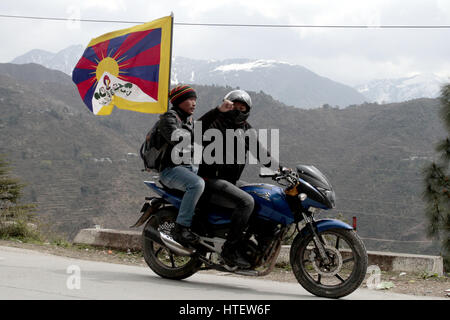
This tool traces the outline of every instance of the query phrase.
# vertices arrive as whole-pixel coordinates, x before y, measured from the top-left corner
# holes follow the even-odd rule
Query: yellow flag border
[[[135,102],[120,97],[114,96],[110,104],[103,107],[96,115],[110,115],[115,105],[118,109],[124,109],[144,113],[155,113],[159,114],[167,112],[168,106],[168,96],[170,85],[170,80],[172,51],[173,15],[165,17],[132,27],[107,33],[91,40],[87,46],[90,47],[102,42],[131,33],[141,31],[145,31],[151,29],[161,28],[161,44],[158,89],[158,102]]]

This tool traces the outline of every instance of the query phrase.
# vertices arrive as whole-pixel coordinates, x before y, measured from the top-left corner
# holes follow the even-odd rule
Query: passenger
[[[193,133],[193,123],[192,116],[195,110],[197,98],[195,90],[191,87],[187,85],[179,85],[170,91],[169,98],[173,106],[170,110],[163,115],[159,124],[159,129],[161,136],[170,144],[162,157],[161,164],[160,181],[167,187],[173,189],[177,189],[185,192],[180,206],[174,229],[172,229],[171,234],[175,241],[185,245],[198,243],[199,237],[190,230],[195,209],[198,201],[204,190],[205,184],[203,179],[197,175],[198,168],[191,162],[178,165],[173,162],[172,155],[172,149],[179,142],[171,140],[173,134],[180,136]]]

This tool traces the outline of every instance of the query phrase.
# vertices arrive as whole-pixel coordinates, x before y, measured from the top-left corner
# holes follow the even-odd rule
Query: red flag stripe
[[[91,69],[96,70],[97,64],[84,57],[81,57],[81,58],[77,64],[75,68],[84,69]]]
[[[114,55],[115,58],[116,56],[116,62],[117,60],[120,64],[120,58],[126,55],[126,52],[130,49],[137,43],[141,40],[151,32],[153,31],[153,29],[151,30],[141,31],[132,33],[128,36]]]
[[[95,76],[93,77],[88,79],[82,82],[77,85],[81,97],[84,101],[85,96],[87,92],[95,83]]]
[[[109,40],[99,43],[92,47],[95,52],[97,56],[99,61],[100,61],[106,57],[107,57],[107,52],[109,44]]]
[[[160,44],[157,45],[147,50],[140,53],[133,58],[132,58],[128,60],[122,64],[119,64],[120,69],[125,69],[133,67],[152,65],[156,65],[160,63],[160,48],[161,48]]]

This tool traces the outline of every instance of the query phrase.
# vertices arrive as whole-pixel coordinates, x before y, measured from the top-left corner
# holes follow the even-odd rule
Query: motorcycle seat
[[[165,191],[176,197],[181,198],[183,197],[185,192],[177,189],[172,189],[168,187],[161,182],[161,180],[159,180],[159,182]]]
[[[227,204],[226,205],[227,200],[223,204],[223,200],[219,200],[221,199],[220,195],[214,195],[208,194],[206,189],[204,195],[200,198],[199,202],[209,204],[219,204],[219,206],[227,208],[234,207]],[[160,179],[159,182],[165,191],[176,197],[181,198],[179,199],[183,198],[185,192],[177,189],[174,189],[167,187]],[[250,183],[240,180],[239,179],[236,183],[237,187],[241,188],[249,184],[251,184]]]

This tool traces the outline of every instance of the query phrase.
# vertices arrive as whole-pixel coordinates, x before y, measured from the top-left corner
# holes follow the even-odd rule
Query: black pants
[[[247,227],[249,219],[254,207],[254,200],[252,196],[226,180],[218,179],[205,179],[205,189],[210,195],[210,201],[220,206],[232,209],[231,224],[231,228],[226,239],[232,242],[239,241],[242,237],[243,233]]]

